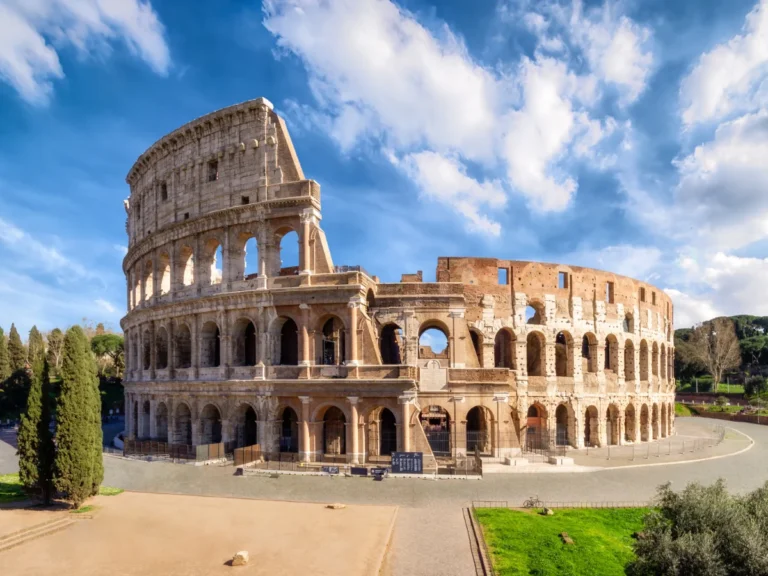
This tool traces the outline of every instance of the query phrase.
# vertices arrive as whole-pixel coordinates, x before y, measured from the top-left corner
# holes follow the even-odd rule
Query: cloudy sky
[[[673,295],[678,327],[719,314],[768,314],[768,0],[580,2],[493,0],[438,2],[371,0],[187,0],[0,0],[0,326],[53,328],[88,319],[117,327],[125,308],[125,283],[121,268],[126,242],[123,200],[129,193],[123,178],[138,155],[162,135],[209,111],[259,96],[268,97],[287,121],[306,175],[322,184],[325,228],[336,264],[361,264],[388,282],[420,269],[432,280],[438,255],[469,255],[562,262],[606,269],[650,281]]]

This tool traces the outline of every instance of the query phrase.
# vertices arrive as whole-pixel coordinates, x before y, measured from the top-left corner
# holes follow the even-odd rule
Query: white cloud
[[[733,37],[727,42],[719,45],[701,56],[692,71],[681,83],[680,96],[683,109],[682,117],[685,124],[689,126],[697,123],[720,118],[734,111],[743,110],[751,107],[751,101],[760,81],[765,78],[768,71],[768,0],[761,0],[746,17],[742,33]]]
[[[768,109],[719,125],[713,140],[696,147],[693,153],[676,162],[681,177],[675,193],[675,210],[679,214],[678,223],[685,222],[690,228],[690,240],[700,245],[726,250],[741,247],[768,235],[768,195],[766,188],[768,181]]]
[[[113,247],[114,250],[124,257],[128,253],[128,249],[127,246],[118,244],[114,244]]]
[[[649,46],[652,34],[649,28],[639,25],[625,16],[617,14],[617,5],[609,2],[583,13],[581,1],[575,0],[568,24],[571,36],[575,44],[583,50],[593,72],[605,82],[617,85],[622,91],[622,102],[626,104],[634,102],[645,89],[653,66],[653,55]]]
[[[46,243],[40,241],[30,234],[0,217],[0,244],[21,257],[17,262],[21,265],[43,270],[53,274],[62,281],[72,276],[83,277],[91,276],[87,270],[81,265],[65,256],[57,249]]]
[[[114,314],[119,310],[115,306],[106,300],[100,298],[93,301],[97,306],[106,312],[110,314]]]
[[[293,102],[287,104],[303,126],[309,122],[329,133],[346,152],[366,140],[379,144],[389,159],[412,159],[404,163],[422,186],[423,197],[448,204],[466,219],[470,230],[497,236],[501,228],[486,210],[495,206],[484,197],[489,185],[500,194],[505,189],[521,194],[533,209],[541,211],[566,210],[579,185],[572,173],[574,160],[595,162],[605,168],[607,157],[591,152],[615,126],[612,119],[593,119],[590,113],[600,94],[596,76],[575,74],[566,62],[538,54],[532,59],[524,58],[512,74],[482,66],[473,59],[462,42],[446,25],[426,28],[410,13],[388,0],[266,0],[263,24],[276,38],[280,48],[300,58],[309,74],[309,84],[318,106],[316,112]],[[461,174],[461,186],[437,193],[418,165],[441,158],[455,168],[452,185]],[[475,162],[483,172],[505,167],[508,175],[504,183],[472,178],[460,167]],[[528,26],[545,31],[548,22],[541,16],[530,15]],[[554,36],[548,48],[554,52],[559,48]]]
[[[573,253],[562,258],[567,263],[609,271],[614,273],[652,282],[656,280],[655,272],[661,264],[663,254],[658,248],[651,246],[636,246],[624,244],[609,246],[596,250],[585,250]]]
[[[481,214],[480,209],[484,206],[496,209],[503,207],[506,202],[506,196],[500,182],[495,180],[480,183],[466,174],[466,169],[456,158],[446,157],[434,152],[426,151],[405,156],[403,167],[408,175],[418,184],[425,195],[451,206],[465,217],[469,231],[482,233],[499,237],[502,226],[497,222]]]
[[[71,45],[83,56],[107,53],[110,49],[110,43],[118,39],[123,41],[131,52],[141,58],[158,74],[166,74],[170,66],[170,54],[164,38],[164,29],[150,3],[144,0],[0,0],[0,79],[8,83],[27,101],[34,104],[45,104],[53,91],[53,80],[63,78],[64,74],[57,51]]]

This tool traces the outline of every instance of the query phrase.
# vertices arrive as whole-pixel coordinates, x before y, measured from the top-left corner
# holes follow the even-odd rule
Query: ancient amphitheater
[[[121,322],[126,338],[126,404],[127,436],[190,445],[224,442],[228,446],[260,445],[263,451],[295,452],[297,458],[311,463],[342,457],[350,463],[379,462],[393,451],[417,451],[446,460],[461,458],[472,450],[496,459],[543,447],[619,444],[648,441],[672,434],[674,421],[673,312],[670,298],[652,285],[611,273],[571,266],[486,258],[437,258],[436,282],[423,282],[421,272],[403,274],[400,283],[385,283],[359,266],[335,266],[322,228],[320,184],[305,178],[285,124],[263,97],[208,114],[163,137],[141,156],[129,172],[130,198],[125,201],[129,250],[123,265],[127,281],[128,313]],[[425,345],[424,332],[441,331],[448,345],[442,352]],[[287,266],[282,261],[298,244],[298,266]]]

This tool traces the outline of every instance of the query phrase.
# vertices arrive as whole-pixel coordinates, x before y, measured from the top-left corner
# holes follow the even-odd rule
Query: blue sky
[[[324,226],[336,264],[359,264],[388,282],[420,269],[432,280],[438,255],[469,255],[552,261],[603,268],[653,282],[673,295],[677,327],[719,314],[768,314],[768,241],[768,1],[548,2],[519,0],[438,2],[365,0],[172,1],[120,0],[0,0],[0,326],[63,328],[84,318],[118,327],[125,308],[125,282],[120,265],[125,252],[125,176],[137,156],[165,133],[207,112],[251,98],[266,96],[286,119],[306,175],[322,184]]]

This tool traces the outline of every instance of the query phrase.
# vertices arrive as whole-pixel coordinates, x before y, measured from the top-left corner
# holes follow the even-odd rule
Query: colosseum
[[[488,258],[438,257],[435,282],[423,282],[422,272],[404,273],[399,283],[386,283],[357,265],[335,265],[321,225],[321,185],[305,177],[285,124],[268,100],[260,98],[210,113],[163,137],[139,157],[127,176],[131,196],[125,202],[129,248],[123,264],[127,285],[128,312],[121,322],[126,338],[126,436],[192,446],[220,443],[233,447],[259,444],[262,451],[295,453],[295,460],[311,463],[331,461],[361,465],[384,460],[393,452],[423,452],[425,468],[478,453],[489,459],[506,459],[545,445],[578,448],[652,441],[674,432],[673,310],[670,298],[656,287],[627,277],[580,267]],[[298,252],[296,265],[282,260]],[[429,344],[443,339],[443,351]]]

